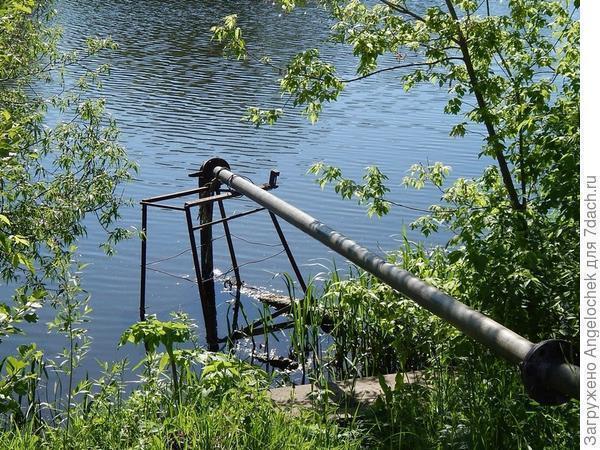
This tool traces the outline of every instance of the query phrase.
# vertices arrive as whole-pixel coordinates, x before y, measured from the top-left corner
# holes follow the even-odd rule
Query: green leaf
[[[168,354],[166,353],[164,353],[161,358],[159,364],[159,368],[162,372],[163,371],[165,367],[169,364],[170,358]]]

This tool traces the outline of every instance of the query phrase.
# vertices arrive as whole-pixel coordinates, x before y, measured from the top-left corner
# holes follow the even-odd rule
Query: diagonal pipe
[[[563,343],[563,341],[547,341],[535,344],[485,315],[469,307],[416,277],[409,272],[389,263],[369,250],[308,214],[260,188],[244,178],[231,172],[228,168],[212,165],[213,176],[236,191],[244,195],[373,275],[418,304],[451,324],[461,331],[494,351],[499,355],[511,362],[523,365],[528,363],[534,354],[538,358],[545,353],[549,353],[547,343]],[[558,360],[550,361],[546,360],[536,366],[538,370],[529,377],[529,383],[534,383],[533,390],[553,394],[548,398],[532,395],[532,386],[527,386],[528,381],[523,377],[527,389],[530,395],[540,402],[550,404],[562,403],[570,398],[579,398],[579,367],[563,357]],[[558,345],[559,350],[564,348]]]

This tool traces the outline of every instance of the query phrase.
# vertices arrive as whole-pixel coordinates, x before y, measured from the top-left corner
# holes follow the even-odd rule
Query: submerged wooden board
[[[372,405],[383,392],[380,382],[378,377],[367,377],[335,383],[328,382],[328,400],[331,405],[339,407],[344,410],[361,410]],[[313,384],[295,386],[270,389],[271,399],[277,404],[294,409],[314,406],[318,398],[324,396],[323,391]],[[403,374],[404,383],[418,383],[422,381],[422,372],[408,372]],[[385,382],[392,390],[395,386],[397,374],[383,375]]]
[[[260,301],[268,305],[276,308],[280,308],[288,306],[292,303],[291,302],[289,295],[285,295],[259,288],[247,285],[245,285],[241,288],[241,292],[245,295],[255,298]]]

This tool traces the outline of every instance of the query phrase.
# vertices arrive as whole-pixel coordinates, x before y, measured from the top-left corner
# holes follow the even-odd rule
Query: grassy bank
[[[128,371],[122,363],[108,368],[102,379],[80,383],[75,390],[71,405],[36,403],[27,420],[17,415],[6,416],[0,439],[0,448],[25,449],[102,449],[106,448],[193,449],[298,449],[306,448],[349,449],[367,448],[392,449],[472,448],[551,449],[575,448],[577,444],[578,404],[573,402],[557,407],[547,407],[536,404],[525,395],[516,369],[494,358],[476,346],[470,346],[464,356],[453,360],[452,364],[442,361],[443,347],[435,348],[440,352],[436,365],[423,370],[423,381],[417,384],[398,384],[394,390],[384,389],[384,394],[370,410],[355,416],[339,418],[332,407],[324,408],[317,400],[315,408],[293,413],[273,403],[268,395],[269,376],[260,369],[226,356],[192,350],[176,351],[178,391],[174,390],[171,372],[162,361],[164,354],[156,353],[141,365],[139,381],[132,390],[123,381]]]
[[[119,144],[116,125],[104,115],[104,100],[88,96],[87,87],[100,87],[99,77],[109,70],[104,64],[87,71],[71,86],[59,75],[68,67],[115,46],[109,39],[88,40],[81,51],[64,55],[55,49],[61,33],[47,26],[52,13],[47,2],[19,0],[0,3],[0,58],[0,269],[2,282],[16,286],[10,299],[0,299],[0,339],[19,333],[23,322],[37,322],[37,310],[47,303],[56,309],[48,329],[66,339],[63,352],[48,356],[35,344],[20,346],[17,354],[3,357],[0,363],[0,448],[25,449],[295,449],[299,448],[462,449],[564,449],[578,447],[578,403],[541,406],[525,395],[517,367],[506,363],[371,276],[353,268],[346,279],[335,270],[320,288],[311,285],[302,302],[292,303],[294,325],[289,340],[291,354],[302,367],[302,378],[321,387],[334,380],[418,370],[423,374],[421,383],[382,386],[383,395],[370,410],[343,416],[320,400],[328,390],[315,397],[315,407],[293,414],[272,402],[267,392],[276,377],[229,355],[205,352],[196,342],[194,329],[184,315],[163,322],[154,317],[131,326],[122,336],[120,345],[145,345],[146,357],[136,365],[103,363],[104,376],[92,381],[79,369],[91,346],[86,327],[91,315],[87,294],[80,285],[75,243],[85,234],[84,219],[93,213],[108,233],[108,245],[130,234],[114,225],[124,200],[117,194],[120,183],[132,178],[133,168]],[[392,262],[535,342],[553,337],[578,342],[579,259],[578,162],[579,118],[578,25],[569,9],[557,3],[528,1],[511,5],[510,16],[478,18],[468,30],[482,33],[480,39],[463,43],[463,53],[471,46],[481,81],[452,63],[422,79],[445,82],[456,95],[446,112],[458,115],[464,94],[475,90],[492,103],[463,113],[476,124],[489,126],[482,153],[497,158],[499,167],[489,165],[477,179],[457,179],[449,187],[444,183],[450,169],[440,163],[414,165],[402,184],[417,189],[429,184],[440,190],[441,200],[411,225],[427,236],[443,228],[453,236],[443,247],[429,248],[404,240],[401,248],[388,256]],[[315,120],[323,100],[334,100],[342,86],[329,65],[322,64],[313,50],[286,67],[287,87]],[[369,212],[382,215],[389,211],[387,177],[373,166],[359,183],[344,178],[337,168],[317,163],[312,169],[323,187],[331,182],[342,196],[369,204]],[[458,18],[435,7],[427,17],[428,33],[409,28],[397,16],[391,22],[413,48],[412,29],[427,47],[431,36],[444,36],[448,43],[464,39]],[[500,75],[491,78],[488,69],[498,64],[490,35],[505,40],[509,68],[521,75],[518,84]],[[58,73],[62,94],[48,98],[33,95],[30,86],[47,78]],[[49,130],[43,120],[49,104],[73,119]],[[246,51],[232,15],[223,27],[214,28],[220,42],[230,35]],[[527,62],[531,56],[537,66],[551,71],[548,79],[537,79]],[[253,122],[276,120],[277,111],[265,115],[255,108]],[[404,80],[411,85],[426,76],[420,70]],[[557,30],[562,38],[559,48],[546,39]],[[537,45],[520,46],[521,32]],[[465,134],[465,124],[457,124],[451,134]],[[314,84],[324,73],[333,85]],[[398,42],[388,47],[398,57]],[[385,20],[368,14],[364,20]],[[545,55],[529,48],[549,49]]]
[[[329,393],[326,389],[315,396],[314,407],[293,413],[272,402],[267,392],[276,380],[285,379],[276,372],[269,373],[229,355],[206,352],[199,346],[193,324],[184,314],[175,314],[170,322],[151,317],[130,327],[122,336],[119,345],[144,345],[148,355],[133,368],[124,363],[105,365],[101,379],[76,381],[83,375],[77,368],[87,349],[85,322],[86,303],[72,302],[60,328],[68,340],[61,364],[51,363],[34,347],[22,347],[18,358],[6,358],[2,365],[3,417],[0,448],[86,449],[91,448],[213,449],[291,448],[460,449],[574,449],[578,443],[578,403],[573,401],[559,406],[542,406],[526,396],[517,367],[509,364],[366,273],[353,268],[346,278],[334,270],[320,288],[311,284],[302,302],[295,300],[292,305],[294,323],[289,342],[291,355],[301,364],[304,380],[322,388],[330,381],[416,370],[423,373],[419,384],[397,383],[393,390],[382,383],[383,394],[371,408],[344,415],[326,402]],[[406,241],[401,249],[390,255],[390,260],[466,302],[471,291],[459,283],[458,269],[441,249],[426,251],[423,246]],[[122,381],[137,378],[134,384]]]
[[[13,414],[0,434],[0,448],[27,449],[110,449],[133,448],[166,449],[232,449],[334,448],[345,449],[360,448],[360,440],[355,427],[342,427],[330,420],[311,411],[292,416],[272,404],[266,390],[268,383],[267,375],[259,369],[222,355],[214,355],[189,351],[177,354],[179,383],[177,393],[173,389],[173,380],[161,369],[160,360],[163,354],[153,354],[143,364],[141,378],[133,390],[126,394],[127,386],[121,381],[125,375],[123,363],[110,367],[102,378],[96,381],[80,383],[72,404],[59,409],[43,403],[29,405],[37,410],[26,420],[19,420],[19,416]],[[193,368],[201,359],[203,364],[202,376]]]

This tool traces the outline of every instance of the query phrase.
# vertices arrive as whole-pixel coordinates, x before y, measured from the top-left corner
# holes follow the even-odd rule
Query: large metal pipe
[[[319,241],[334,251],[381,280],[434,314],[449,322],[458,329],[494,351],[509,361],[515,363],[522,363],[534,347],[533,343],[492,319],[449,296],[438,289],[427,284],[410,273],[392,264],[311,216],[271,194],[222,166],[216,166],[213,170],[214,176],[234,190],[246,196],[297,228]],[[564,363],[559,369],[548,371],[550,379],[546,380],[548,385],[571,398],[579,398],[579,366]]]

